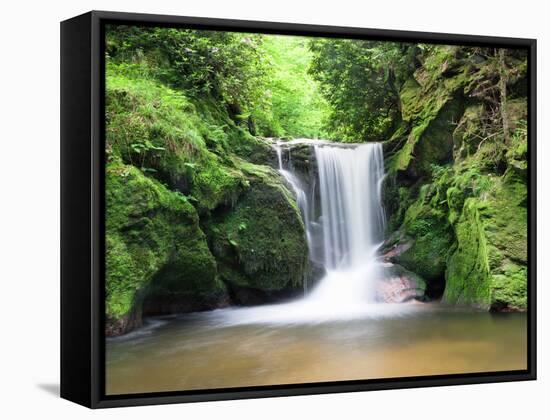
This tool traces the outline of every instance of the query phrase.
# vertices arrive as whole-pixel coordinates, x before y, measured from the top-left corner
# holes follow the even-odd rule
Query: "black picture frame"
[[[111,12],[93,11],[61,22],[61,397],[91,408],[96,408],[313,394],[515,381],[536,380],[536,39],[526,39],[326,26]],[[528,257],[528,368],[524,371],[445,375],[337,382],[152,393],[105,396],[104,275],[104,214],[104,146],[105,142],[104,99],[104,27],[106,23],[131,24],[282,34],[445,44],[453,44],[527,49],[528,53]]]

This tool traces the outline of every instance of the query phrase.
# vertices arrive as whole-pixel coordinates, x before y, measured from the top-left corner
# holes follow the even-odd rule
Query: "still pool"
[[[275,305],[267,307],[219,310],[172,317],[147,319],[143,328],[121,337],[108,339],[106,345],[106,391],[108,395],[116,394],[220,388],[429,375],[520,370],[527,369],[527,316],[519,313],[492,313],[447,308],[434,304],[403,304],[398,307],[383,305],[368,311],[354,313],[354,317],[303,317],[293,313],[290,305]]]

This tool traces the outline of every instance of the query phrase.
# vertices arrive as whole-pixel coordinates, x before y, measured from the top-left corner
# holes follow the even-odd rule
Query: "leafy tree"
[[[330,104],[332,109],[329,122],[329,128],[336,137],[340,136],[344,141],[377,141],[386,139],[400,120],[399,99],[399,90],[402,84],[415,67],[415,46],[407,44],[372,41],[329,39],[316,39],[311,42],[310,47],[314,54],[310,71],[314,78],[321,83],[323,93]]]
[[[286,36],[266,36],[262,48],[270,63],[271,71],[266,90],[271,100],[272,125],[274,129],[273,136],[281,136],[315,138],[325,138],[327,134],[324,128],[330,108],[320,91],[319,85],[308,72],[312,58],[312,54],[308,47],[307,39],[302,37]]]

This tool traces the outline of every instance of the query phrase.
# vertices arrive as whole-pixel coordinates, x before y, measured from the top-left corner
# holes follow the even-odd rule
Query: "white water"
[[[361,144],[352,148],[315,145],[315,153],[318,166],[321,204],[321,216],[323,229],[324,261],[327,275],[307,299],[321,301],[328,305],[338,305],[343,307],[361,305],[374,301],[374,282],[380,278],[381,265],[376,261],[376,251],[383,238],[385,220],[381,195],[381,183],[384,176],[383,156],[381,144]]]
[[[308,199],[303,186],[299,179],[290,171],[283,168],[282,155],[282,150],[279,143],[276,148],[278,159],[279,171],[291,186],[295,192],[297,204],[301,212],[305,227],[306,227],[306,233],[308,245],[311,249],[311,238],[310,231],[307,226],[310,226],[310,220]],[[288,159],[290,164],[291,155],[289,149],[289,155]]]
[[[214,311],[213,316],[221,316],[222,323],[304,323],[346,320],[357,318],[393,316],[406,313],[413,308],[397,304],[374,303],[374,286],[381,277],[383,268],[377,260],[377,250],[383,239],[385,219],[382,203],[381,189],[384,173],[382,146],[376,143],[347,146],[317,141],[313,144],[318,168],[318,178],[312,185],[319,184],[320,214],[315,218],[313,200],[316,194],[307,194],[305,185],[290,166],[290,148],[287,161],[288,169],[284,167],[281,143],[276,145],[280,172],[288,182],[296,194],[297,202],[304,220],[311,259],[315,259],[311,251],[316,244],[314,240],[314,230],[321,227],[323,250],[321,259],[327,274],[305,297],[290,303],[247,308]]]

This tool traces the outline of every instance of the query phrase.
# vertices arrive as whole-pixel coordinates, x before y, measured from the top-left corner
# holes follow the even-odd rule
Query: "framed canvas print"
[[[91,12],[61,23],[61,184],[62,315],[61,396],[90,408],[535,379],[535,40],[104,12]]]

